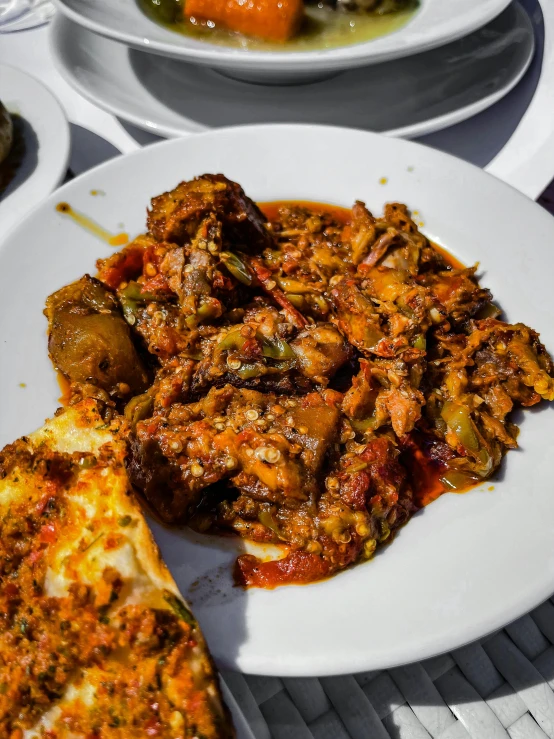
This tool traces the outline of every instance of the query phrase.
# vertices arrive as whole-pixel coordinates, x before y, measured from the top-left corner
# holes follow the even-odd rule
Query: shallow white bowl
[[[265,52],[226,48],[189,38],[155,23],[144,14],[134,0],[55,0],[57,7],[72,20],[97,33],[142,50],[213,67],[235,77],[250,81],[270,83],[289,83],[309,80],[342,70],[372,64],[413,54],[440,46],[468,34],[484,25],[497,15],[509,4],[511,0],[421,0],[421,6],[409,23],[396,32],[364,43],[332,49],[304,52]]]
[[[489,286],[510,320],[525,322],[540,331],[547,348],[554,351],[554,249],[554,218],[527,198],[479,169],[443,153],[403,140],[338,128],[272,125],[219,130],[164,142],[111,161],[71,182],[44,202],[0,246],[0,344],[5,361],[0,365],[0,445],[36,428],[55,410],[60,392],[47,354],[44,303],[49,293],[95,269],[95,260],[114,251],[55,210],[56,202],[66,201],[113,232],[124,226],[131,234],[143,231],[148,200],[183,179],[206,172],[222,172],[241,183],[252,197],[262,201],[289,198],[351,205],[356,198],[365,200],[372,211],[380,212],[385,201],[400,200],[420,212],[425,232],[468,265],[480,261],[483,284]],[[550,450],[554,424],[553,408],[546,405],[524,414],[518,452],[510,452],[498,478],[464,495],[447,494],[414,517],[374,559],[315,585],[245,592],[232,586],[231,569],[242,542],[152,526],[165,558],[181,590],[191,601],[217,661],[233,669],[267,675],[316,675],[349,673],[412,662],[458,647],[500,627],[530,610],[551,594],[554,587],[554,456]],[[106,193],[92,198],[92,190]]]

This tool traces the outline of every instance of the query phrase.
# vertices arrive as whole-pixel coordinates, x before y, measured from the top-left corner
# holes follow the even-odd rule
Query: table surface
[[[554,604],[548,601],[533,612],[485,640],[425,662],[392,670],[345,677],[318,679],[285,679],[225,673],[224,678],[257,739],[446,739],[554,739]],[[547,64],[554,59],[554,0],[542,0],[542,12],[537,0],[521,0],[534,20],[537,37],[537,55],[523,81],[503,101],[471,120],[419,140],[425,143],[455,154],[498,175],[532,197],[538,197],[554,174],[554,63]],[[48,29],[44,27],[15,34],[0,34],[0,62],[19,67],[44,82],[59,99],[71,123],[72,148],[70,171],[74,176],[121,153],[131,152],[158,139],[105,113],[77,95],[54,69],[48,46]],[[538,201],[554,213],[554,182]],[[551,24],[552,36],[545,39],[543,19]]]

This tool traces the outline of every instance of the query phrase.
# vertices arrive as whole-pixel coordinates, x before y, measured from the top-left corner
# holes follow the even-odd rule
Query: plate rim
[[[250,659],[246,664],[240,664],[240,669],[250,674],[273,675],[289,677],[307,677],[348,674],[369,669],[387,669],[410,662],[429,658],[463,646],[491,633],[525,614],[552,595],[553,585],[545,581],[542,587],[534,589],[534,593],[523,599],[519,596],[517,604],[504,611],[501,616],[490,618],[479,626],[467,627],[465,637],[461,640],[448,637],[432,648],[417,646],[407,651],[402,658],[362,660],[353,663],[351,659],[347,665],[336,661],[331,665],[318,664],[316,669],[311,668],[307,670],[297,664],[292,664],[289,669],[281,665],[275,670],[263,662]],[[539,219],[553,229],[552,216],[513,186],[500,180],[478,167],[447,153],[437,151],[417,142],[396,140],[396,145],[402,148],[425,150],[449,163],[452,159],[460,170],[474,173],[495,182],[494,188],[510,192],[533,209]],[[189,140],[185,138],[162,141],[103,163],[65,184],[56,194],[56,198],[63,195],[75,185],[92,178],[98,171],[123,166],[122,162],[132,158],[139,158],[147,152],[163,147],[179,147]],[[226,132],[267,129],[286,129],[291,132],[301,129],[321,129],[341,134],[352,130],[337,126],[321,126],[313,124],[258,124],[250,126],[236,126],[204,132],[198,135],[208,139]],[[9,233],[0,237],[0,256],[12,239],[17,237],[17,230],[22,229],[24,224],[20,224]],[[366,138],[377,140],[389,137],[360,129],[352,129]],[[54,195],[32,208],[33,215],[53,201]]]
[[[199,128],[195,130],[186,130],[185,126],[179,128],[171,125],[159,124],[144,117],[130,113],[123,108],[95,94],[79,80],[77,76],[65,63],[61,50],[60,37],[65,36],[70,37],[69,30],[77,24],[67,16],[60,14],[52,23],[49,32],[49,46],[56,69],[68,84],[79,94],[93,104],[112,115],[124,120],[142,130],[164,138],[175,138],[197,134],[219,129],[199,123]],[[519,2],[514,2],[515,13],[525,18],[532,38],[531,47],[527,58],[521,68],[509,83],[501,89],[485,95],[478,100],[448,113],[430,118],[424,121],[378,132],[383,135],[401,138],[413,138],[432,134],[463,122],[488,109],[508,95],[520,82],[532,63],[536,50],[536,41],[531,20]],[[114,39],[105,36],[101,37],[108,43],[120,46]],[[80,26],[88,33],[93,33],[87,28]],[[243,125],[259,125],[257,124],[239,124]],[[145,50],[138,50],[144,54]],[[327,125],[317,123],[313,125]]]

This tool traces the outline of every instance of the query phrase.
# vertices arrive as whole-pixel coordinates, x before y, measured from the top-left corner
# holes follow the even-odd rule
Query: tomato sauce
[[[337,221],[345,225],[350,222],[351,214],[351,209],[335,205],[313,201],[295,200],[278,200],[280,201],[263,202],[257,203],[258,206],[270,222],[274,222],[279,220],[279,210],[283,207],[297,207],[304,208],[317,215],[328,215]]]

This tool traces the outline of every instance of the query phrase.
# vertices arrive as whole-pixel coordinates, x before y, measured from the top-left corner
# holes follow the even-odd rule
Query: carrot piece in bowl
[[[300,26],[304,12],[303,0],[185,0],[185,17],[206,20],[222,25],[231,30],[271,41],[284,42],[296,34]]]

